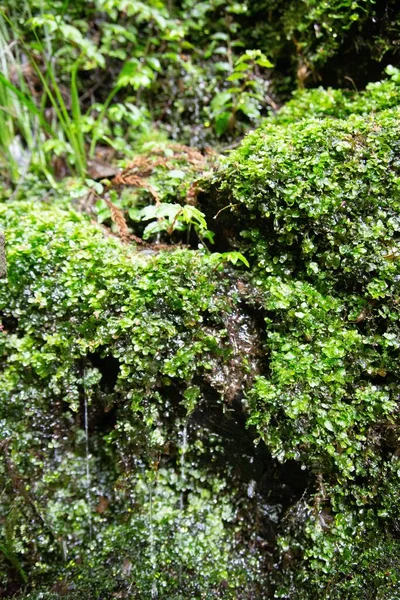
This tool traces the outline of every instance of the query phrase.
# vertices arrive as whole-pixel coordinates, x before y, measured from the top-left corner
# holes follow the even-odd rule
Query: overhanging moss
[[[331,88],[325,89],[321,87],[314,89],[301,89],[293,92],[293,98],[282,107],[274,117],[268,120],[277,124],[289,124],[304,119],[313,117],[320,118],[331,117],[346,118],[354,114],[367,115],[398,106],[400,101],[400,71],[392,66],[386,68],[388,79],[368,84],[365,91],[359,92]]]

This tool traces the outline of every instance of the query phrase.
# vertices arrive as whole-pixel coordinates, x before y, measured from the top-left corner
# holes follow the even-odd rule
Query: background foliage
[[[114,152],[130,152],[140,136],[156,125],[172,138],[195,145],[210,143],[216,136],[228,140],[254,126],[269,111],[274,111],[295,87],[320,83],[340,85],[351,89],[367,83],[362,73],[368,73],[369,80],[380,78],[386,65],[396,59],[398,22],[396,2],[377,3],[373,0],[315,2],[311,0],[294,1],[262,0],[249,4],[233,1],[152,1],[98,0],[91,2],[25,2],[19,5],[7,0],[0,15],[0,39],[2,67],[0,86],[3,110],[0,116],[5,136],[1,146],[3,170],[13,182],[34,161],[47,175],[62,170],[54,155],[63,157],[69,169],[82,175],[88,170],[88,158],[94,158],[98,144],[110,146]]]

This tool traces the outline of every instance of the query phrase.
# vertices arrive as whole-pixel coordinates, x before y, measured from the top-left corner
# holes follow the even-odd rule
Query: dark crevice
[[[21,577],[18,573],[17,569],[14,566],[8,565],[3,568],[6,568],[9,581],[5,587],[0,587],[0,598],[13,598],[21,589],[22,584],[21,581]]]
[[[267,312],[261,304],[260,302],[255,302],[248,303],[252,300],[250,297],[249,302],[244,300],[239,304],[239,308],[243,313],[247,314],[256,326],[258,331],[264,333],[266,325]]]
[[[111,355],[102,356],[104,350],[98,348],[98,351],[94,353],[89,353],[87,357],[91,364],[101,372],[101,379],[99,384],[100,390],[106,393],[112,393],[115,388],[120,370],[120,364],[118,359]]]
[[[90,411],[90,416],[92,419],[92,424],[95,429],[103,434],[108,433],[114,429],[117,422],[118,416],[118,410],[116,406],[111,407],[113,408],[103,407],[98,407],[98,409]]]
[[[247,416],[242,403],[238,399],[226,407],[222,403],[219,394],[210,386],[203,382],[202,388],[205,399],[196,409],[191,417],[191,421],[195,427],[200,427],[213,433],[220,439],[223,450],[221,454],[215,454],[209,468],[215,468],[217,472],[226,472],[227,467],[233,478],[242,484],[249,485],[252,481],[257,482],[256,491],[263,499],[272,502],[279,502],[284,510],[299,500],[311,482],[311,474],[301,469],[300,465],[294,461],[288,461],[282,464],[272,458],[267,447],[253,427],[247,426]]]
[[[12,315],[3,315],[5,314],[0,312],[0,320],[3,330],[10,334],[13,334],[17,331],[18,327],[18,320]]]
[[[222,400],[219,392],[204,378],[197,376],[191,383],[200,387],[203,397],[188,418],[182,403],[182,390],[178,384],[159,391],[161,396],[168,398],[167,410],[163,413],[163,429],[170,432],[169,440],[176,439],[173,447],[169,446],[168,453],[161,458],[164,465],[173,460],[179,470],[181,457],[179,448],[180,438],[175,439],[176,420],[187,421],[189,449],[187,453],[196,452],[194,441],[199,440],[204,449],[202,454],[192,458],[213,476],[224,474],[233,489],[237,490],[236,499],[241,518],[248,523],[249,533],[255,524],[262,543],[273,548],[276,534],[281,519],[302,497],[307,489],[313,488],[314,479],[311,473],[302,469],[301,465],[294,460],[288,461],[282,464],[272,457],[267,447],[254,428],[247,425],[247,415],[239,395],[229,403]]]
[[[230,202],[228,195],[221,197],[215,195],[215,192],[206,191],[199,193],[197,200],[198,202],[198,207],[205,215],[209,229],[214,233],[214,242],[212,248],[214,252],[226,252],[238,247],[239,243],[239,235],[240,231],[248,226],[248,222],[244,220],[243,209],[239,213],[234,210],[235,206],[230,207]]]
[[[88,353],[86,360],[80,362],[79,369],[82,380],[85,378],[85,371],[89,366],[95,368],[100,372],[101,377],[97,387],[91,389],[95,392],[88,397],[83,384],[80,390],[80,409],[77,415],[76,425],[84,430],[85,427],[85,403],[87,402],[86,408],[88,421],[87,425],[90,433],[99,431],[103,434],[112,431],[116,424],[118,415],[117,404],[118,397],[115,393],[115,389],[120,370],[120,364],[117,358],[111,355],[102,355],[104,350],[100,348],[94,353]],[[66,409],[70,410],[67,405]]]

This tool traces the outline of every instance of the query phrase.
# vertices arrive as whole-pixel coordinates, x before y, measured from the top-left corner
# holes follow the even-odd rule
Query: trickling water
[[[85,451],[86,473],[86,497],[88,517],[89,535],[91,541],[92,539],[92,509],[91,486],[90,461],[89,444],[89,431],[88,408],[88,399],[85,391],[84,393],[84,418],[85,440]]]
[[[149,536],[150,558],[150,562],[153,572],[156,573],[157,569],[157,560],[155,552],[154,541],[153,516],[153,481],[151,481],[149,485]],[[158,598],[158,591],[155,579],[152,584],[151,595],[151,599]]]
[[[158,592],[156,580],[157,568],[157,558],[155,546],[154,525],[154,517],[153,513],[154,509],[153,497],[157,490],[157,474],[154,470],[154,458],[152,448],[151,430],[147,429],[146,440],[147,454],[150,459],[150,465],[146,465],[148,470],[150,468],[145,475],[147,483],[148,497],[148,524],[149,538],[148,538],[150,566],[153,573],[153,578],[151,590],[151,598],[154,599],[158,598]],[[146,468],[144,464],[142,468]]]
[[[180,511],[179,520],[179,530],[180,538],[182,541],[182,537],[184,530],[183,526],[184,512],[184,494],[186,490],[186,456],[188,445],[188,419],[186,419],[182,430],[181,452],[180,459],[180,474],[181,486],[179,506]],[[179,569],[179,584],[182,585],[182,561],[181,559]],[[183,548],[181,548],[181,557],[183,554]]]
[[[151,595],[152,599],[158,598],[158,591],[157,586],[155,582],[153,582],[152,586]]]
[[[188,442],[188,421],[186,420],[182,430],[182,439],[181,448],[180,467],[181,488],[180,499],[180,509],[182,513],[184,506],[184,496],[186,476],[186,457]]]
[[[63,554],[64,561],[67,561],[68,559],[68,548],[66,540],[63,539],[61,543],[62,550]]]
[[[154,542],[153,519],[153,496],[152,483],[150,483],[149,488],[149,535],[150,557],[150,561],[153,568],[154,568]]]

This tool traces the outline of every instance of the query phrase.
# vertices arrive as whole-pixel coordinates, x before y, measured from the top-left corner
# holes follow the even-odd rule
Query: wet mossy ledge
[[[0,596],[29,599],[78,598],[250,599],[275,598],[307,600],[312,597],[335,599],[397,598],[400,578],[399,451],[399,350],[400,111],[395,102],[355,114],[306,115],[302,108],[315,91],[301,93],[282,121],[269,121],[245,139],[198,188],[197,201],[215,235],[215,249],[241,251],[251,267],[227,267],[216,253],[183,248],[151,253],[108,236],[84,214],[39,202],[14,202],[0,205],[0,225],[6,230],[8,275],[0,284],[2,378],[0,384],[1,479],[4,483],[0,500]],[[328,93],[321,90],[320,106]]]
[[[264,557],[249,525],[255,517],[243,503],[256,453],[244,425],[224,413],[220,396],[227,392],[231,403],[240,402],[241,384],[252,377],[255,357],[250,356],[259,339],[251,332],[251,317],[237,315],[241,295],[215,257],[187,250],[146,254],[104,236],[103,232],[78,213],[36,203],[17,203],[0,208],[8,246],[8,282],[1,286],[2,345],[1,422],[3,494],[1,500],[2,535],[1,544],[1,591],[6,597],[25,587],[24,598],[68,598],[149,597],[240,597],[241,588],[258,595]],[[241,479],[231,457],[224,458],[224,428],[229,442],[229,430],[242,432],[242,444],[249,456],[239,456],[247,465],[246,479]],[[286,489],[283,494],[289,503],[297,496]],[[241,413],[233,404],[225,410]],[[229,321],[236,314],[237,326]],[[280,505],[276,497],[270,505]]]

